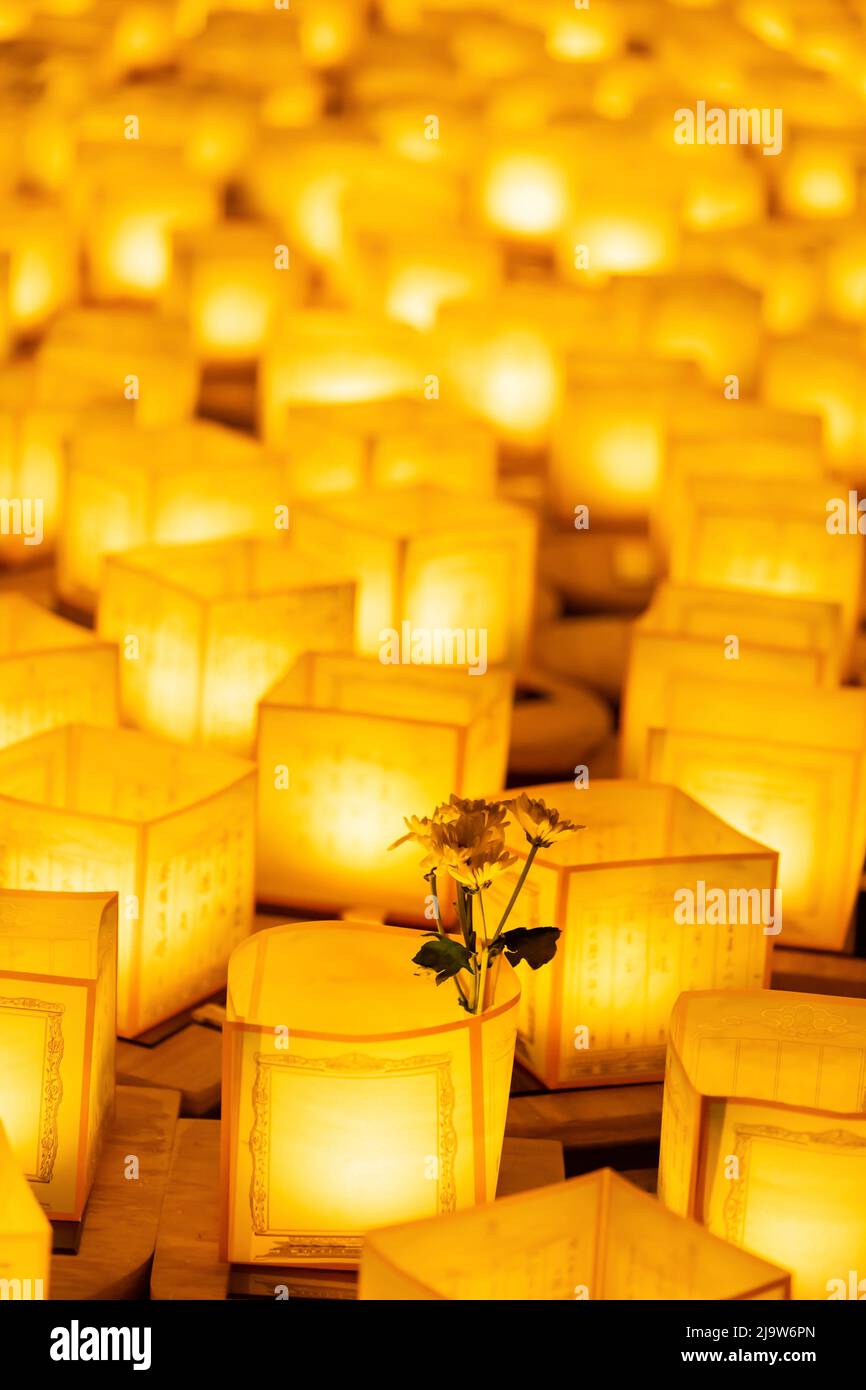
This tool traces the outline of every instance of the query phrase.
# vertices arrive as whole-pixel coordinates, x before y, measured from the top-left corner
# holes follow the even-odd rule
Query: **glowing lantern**
[[[545,16],[546,46],[549,56],[561,62],[606,62],[616,57],[626,43],[626,26],[623,15],[612,6],[581,7],[570,11],[563,6],[548,6]]]
[[[850,1271],[862,1271],[866,1262],[866,1215],[862,1201],[866,1173],[866,1116],[863,1112],[863,1071],[866,1064],[866,1001],[761,989],[742,993],[699,992],[681,995],[672,1014],[662,1125],[659,1195],[671,1210],[692,1217],[733,1245],[778,1262],[791,1271],[794,1298],[863,1297],[857,1289],[850,1293]]]
[[[858,197],[858,170],[854,151],[843,144],[828,138],[798,136],[790,152],[786,151],[782,155],[778,190],[781,209],[787,215],[812,219],[850,216],[856,211]]]
[[[743,392],[754,384],[762,344],[760,299],[757,294],[726,279],[711,277],[690,277],[679,275],[660,285],[647,333],[647,349],[662,358],[696,361],[710,383],[722,387],[730,374],[737,375]]]
[[[501,275],[500,258],[495,247],[463,238],[437,239],[433,243],[419,244],[414,237],[401,244],[389,243],[382,257],[383,263],[379,272],[381,279],[381,306],[388,317],[423,331],[433,327],[442,304],[461,300],[485,298],[496,292]]]
[[[555,138],[549,135],[541,140],[511,140],[489,153],[480,175],[478,184],[482,215],[489,226],[508,239],[548,242],[563,225],[570,209],[572,194],[571,179],[563,148],[558,148]]]
[[[656,590],[650,607],[633,625],[622,725],[622,767],[626,776],[638,776],[641,770],[647,730],[663,726],[668,687],[683,676],[703,677],[717,681],[790,682],[829,686],[840,680],[842,653],[841,613],[836,605],[725,590],[716,590],[662,583]]]
[[[134,1036],[221,988],[229,952],[249,931],[252,916],[255,771],[249,764],[223,754],[193,752],[131,730],[69,725],[0,749],[0,881],[5,887],[83,891],[117,891],[120,900],[117,1030],[122,1036]]]
[[[675,208],[659,199],[657,190],[652,194],[639,191],[602,188],[580,197],[576,214],[567,224],[566,233],[558,247],[560,267],[564,277],[580,284],[605,275],[658,273],[672,269],[678,254],[678,230]]]
[[[462,796],[480,796],[485,788],[503,783],[511,713],[511,680],[505,673],[489,669],[482,681],[460,671],[410,664],[398,671],[375,660],[310,653],[264,696],[259,708],[257,759],[261,767],[257,855],[259,897],[269,902],[325,909],[362,903],[420,917],[423,913],[416,854],[409,844],[389,853],[387,848],[402,832],[407,805],[436,805],[453,791]],[[402,657],[409,664],[413,655],[408,649]]]
[[[279,506],[286,506],[281,465],[253,439],[214,423],[197,420],[165,429],[143,429],[95,419],[75,433],[70,442],[66,494],[59,545],[58,587],[65,600],[85,610],[95,606],[104,554],[149,544],[194,542],[247,533],[275,538]]]
[[[227,222],[212,230],[205,239],[188,234],[175,240],[174,278],[165,298],[168,306],[188,315],[194,348],[205,362],[246,362],[254,359],[260,352],[277,318],[298,300],[299,278],[287,268],[282,270],[279,255],[280,237],[260,224]]]
[[[310,407],[291,410],[286,422],[285,437],[274,442],[285,453],[288,493],[294,500],[331,493],[427,484],[480,496],[492,496],[496,490],[497,466],[495,439],[487,428],[440,404],[406,400],[396,400],[365,404]]]
[[[158,735],[249,756],[253,749],[257,701],[294,660],[307,650],[350,650],[354,628],[354,583],[341,578],[335,565],[303,555],[278,541],[243,538],[190,545],[145,547],[106,557],[97,619],[99,634],[123,646],[135,642],[133,658],[121,662],[121,709],[124,720]]]
[[[316,5],[302,7],[298,21],[297,37],[302,59],[313,68],[332,68],[344,65],[361,40],[364,26],[364,10],[353,0],[317,0]]]
[[[866,234],[855,228],[833,240],[825,250],[826,297],[829,310],[833,316],[847,322],[866,323]]]
[[[260,362],[259,411],[263,437],[267,440],[279,436],[285,427],[286,412],[299,405],[357,403],[404,395],[421,398],[424,386],[424,369],[418,333],[406,326],[375,317],[323,310],[306,310],[285,317]]]
[[[181,324],[139,310],[73,309],[59,316],[45,333],[37,357],[37,370],[47,383],[62,379],[99,396],[134,401],[136,422],[148,426],[164,426],[188,419],[195,409],[200,371],[190,347],[187,331]]]
[[[762,393],[769,405],[788,411],[819,415],[823,422],[825,447],[831,462],[854,478],[860,472],[864,433],[863,399],[866,394],[866,375],[862,364],[859,338],[852,329],[839,332],[812,331],[787,340],[777,340],[769,344],[762,363]]]
[[[788,1299],[791,1280],[786,1272],[729,1245],[673,1213],[611,1169],[600,1170],[452,1216],[374,1230],[365,1236],[360,1267],[360,1300],[370,1300],[599,1301]]]
[[[645,772],[654,778],[675,783],[734,826],[780,852],[780,884],[784,893],[786,944],[839,950],[843,946],[860,881],[866,838],[866,692],[851,689],[821,690],[793,683],[766,685],[710,681],[681,676],[667,687],[663,722],[647,736]]]
[[[52,1220],[81,1220],[88,1199],[103,1138],[114,1107],[115,998],[117,965],[118,903],[114,893],[1,892],[0,903],[0,1116],[14,1156],[40,1205]]]
[[[746,837],[676,788],[639,782],[596,780],[577,790],[572,783],[526,789],[587,829],[559,845],[539,851],[523,893],[521,924],[531,927],[552,923],[562,931],[555,960],[541,972],[518,967],[522,988],[518,1049],[520,1060],[549,1088],[657,1080],[663,1075],[668,1014],[683,988],[760,986],[768,982],[775,907],[776,852]],[[523,865],[520,861],[491,888],[495,911],[504,908]],[[508,846],[525,862],[528,847],[522,829],[512,824]]]
[[[299,547],[316,553],[337,555],[359,584],[356,624],[358,650],[369,654],[380,653],[388,631],[408,622],[415,629],[484,633],[488,662],[517,664],[524,652],[532,613],[537,524],[530,512],[505,502],[481,498],[472,503],[440,488],[413,487],[362,495],[341,495],[298,505],[292,515],[293,532]]]
[[[17,593],[0,593],[0,748],[45,729],[72,722],[112,725],[117,721],[117,652],[111,644],[95,640],[91,633],[59,617]]]
[[[670,577],[678,582],[811,599],[838,604],[842,610],[844,640],[849,643],[857,624],[862,560],[859,534],[833,534],[827,530],[828,485],[798,478],[795,488],[783,479],[753,481],[698,478],[690,484],[687,509],[680,526],[671,538]]]
[[[500,977],[495,1003],[477,1018],[460,1014],[449,991],[431,988],[412,974],[411,958],[419,940],[414,932],[360,922],[317,922],[286,925],[258,933],[233,954],[229,967],[223,1079],[222,1257],[233,1262],[348,1267],[358,1264],[364,1230],[379,1224],[453,1213],[495,1194],[512,1067],[519,988],[509,966]]]
[[[65,218],[49,206],[19,198],[0,204],[0,256],[8,256],[8,311],[11,323],[19,334],[30,334],[42,328],[51,315],[75,297],[78,281],[78,247]]]
[[[25,1301],[48,1298],[52,1237],[51,1227],[34,1196],[14,1156],[3,1126],[0,1121],[0,1287],[3,1291],[0,1296],[4,1301]]]

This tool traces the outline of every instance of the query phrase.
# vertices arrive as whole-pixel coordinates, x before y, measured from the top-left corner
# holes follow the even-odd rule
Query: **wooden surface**
[[[827,994],[852,997],[866,997],[866,959],[842,954],[778,948],[773,951],[772,988],[812,993]]]
[[[181,1119],[177,1125],[170,1169],[157,1239],[150,1284],[151,1298],[162,1300],[202,1300],[225,1299],[229,1292],[244,1297],[354,1298],[356,1278],[353,1272],[259,1267],[232,1268],[218,1259],[220,1123],[216,1120]],[[506,1139],[503,1149],[498,1195],[504,1196],[561,1181],[564,1176],[563,1150],[557,1142]]]
[[[222,1049],[221,1033],[213,1028],[196,1023],[190,1024],[151,1047],[118,1039],[116,1054],[117,1080],[124,1085],[165,1088],[179,1094],[181,1115],[191,1117],[203,1117],[216,1110],[220,1100]]]
[[[554,1139],[562,1143],[566,1150],[604,1148],[620,1145],[627,1146],[659,1142],[663,1088],[659,1083],[512,1096],[509,1104],[506,1128],[507,1138]]]
[[[89,1300],[139,1299],[148,1297],[150,1269],[168,1174],[178,1110],[178,1094],[165,1090],[118,1086],[115,1117],[100,1159],[86,1214],[78,1254],[56,1254],[52,1257],[50,1293],[52,1299]],[[124,1176],[130,1155],[139,1160],[139,1175],[136,1180]]]

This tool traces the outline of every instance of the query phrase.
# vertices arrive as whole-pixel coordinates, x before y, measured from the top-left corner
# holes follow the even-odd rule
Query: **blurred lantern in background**
[[[848,1297],[849,1271],[862,1270],[866,1256],[866,1219],[862,1199],[866,1170],[866,1117],[863,1113],[863,1070],[866,1063],[866,1001],[759,989],[747,992],[683,994],[673,1009],[663,1112],[659,1193],[666,1207],[696,1220],[732,1245],[778,1262],[792,1272],[792,1296],[805,1300]]]
[[[466,671],[408,664],[397,670],[373,660],[323,654],[305,656],[261,699],[256,756],[261,769],[258,826],[258,895],[265,902],[316,908],[349,907],[358,903],[420,918],[424,915],[416,849],[407,845],[389,853],[388,846],[402,834],[409,807],[432,809],[451,794],[473,797],[504,780],[511,710],[511,677],[491,668],[482,679],[471,679]]]
[[[0,880],[4,887],[60,890],[71,893],[117,891],[119,898],[117,1032],[132,1037],[216,991],[224,981],[228,954],[250,929],[253,901],[253,832],[255,769],[249,764],[222,754],[191,752],[134,731],[72,724],[25,740],[0,751]]]
[[[114,1110],[115,1062],[115,1020],[118,908],[115,894],[3,891],[0,895],[0,1118],[14,1156],[43,1210],[53,1220],[79,1221],[84,1214],[104,1136]]]
[[[351,650],[354,631],[354,582],[340,578],[338,564],[298,554],[295,549],[273,540],[235,539],[191,545],[149,546],[106,557],[100,595],[97,627],[101,635],[127,648],[134,642],[133,657],[121,661],[121,709],[125,721],[165,737],[248,756],[253,752],[257,701],[290,664],[307,650]]]
[[[374,1230],[365,1237],[361,1259],[359,1296],[361,1300],[545,1300],[736,1300],[789,1298],[790,1278],[786,1272],[729,1245],[679,1217],[611,1169],[604,1169],[449,1217]]]
[[[676,788],[636,782],[596,780],[582,789],[566,784],[524,789],[586,827],[579,835],[539,852],[523,891],[521,924],[532,927],[553,923],[562,933],[554,962],[538,972],[518,967],[521,987],[518,1057],[548,1088],[592,1086],[658,1079],[663,1075],[668,1014],[682,989],[716,985],[744,988],[768,981],[773,922],[763,922],[761,909],[773,906],[777,859],[775,851],[743,835]],[[512,823],[507,846],[519,856],[515,868],[500,876],[489,891],[497,908],[506,905],[528,853],[524,830]],[[744,917],[731,923],[730,903]]]
[[[260,932],[233,954],[229,969],[223,1079],[222,1258],[236,1262],[347,1268],[358,1265],[364,1232],[374,1225],[450,1213],[492,1198],[496,1189],[513,1057],[519,989],[510,966],[504,965],[495,1002],[480,1016],[467,1016],[457,1008],[452,990],[436,990],[411,971],[417,936],[405,930],[350,921],[295,923]]]
[[[61,212],[49,204],[19,197],[0,202],[0,260],[6,260],[5,273],[8,298],[6,310],[12,331],[17,336],[30,336],[42,328],[57,310],[72,302],[78,291],[78,244]]]
[[[6,1300],[28,1301],[48,1298],[52,1240],[52,1230],[22,1173],[0,1120],[0,1278],[3,1282]]]
[[[851,689],[819,690],[802,683],[751,685],[681,676],[666,687],[663,717],[647,735],[644,770],[649,777],[678,785],[732,825],[779,851],[779,880],[785,903],[785,944],[839,950],[844,944],[860,882],[866,839],[866,692]]]
[[[847,147],[837,139],[797,132],[790,148],[785,148],[779,161],[778,194],[781,211],[786,215],[808,219],[834,218],[851,216],[856,210],[859,195],[857,159],[854,146]]]
[[[814,331],[769,344],[761,364],[763,399],[776,408],[820,416],[823,424],[823,442],[829,465],[852,480],[866,476],[861,462],[866,438],[866,378],[859,335],[853,327]]]

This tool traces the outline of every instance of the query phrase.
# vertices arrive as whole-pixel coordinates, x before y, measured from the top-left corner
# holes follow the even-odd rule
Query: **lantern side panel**
[[[0,1287],[4,1300],[48,1299],[52,1238],[51,1228],[25,1179],[0,1120]]]
[[[117,454],[119,440],[105,438],[105,456],[99,457],[98,446],[101,436],[97,434],[92,443],[70,442],[66,473],[65,499],[58,544],[58,586],[61,596],[70,603],[86,610],[94,608],[99,591],[103,558],[106,553],[123,551],[144,543],[148,538],[146,521],[151,509],[151,479],[139,470],[121,469]]]
[[[115,1066],[117,1007],[118,929],[118,905],[115,899],[102,913],[97,944],[97,974],[92,1006],[93,1012],[91,1050],[90,1096],[88,1114],[86,1190],[92,1186],[97,1164],[114,1111],[115,1097]]]
[[[80,721],[110,726],[117,722],[118,655],[110,646],[94,643],[88,645],[0,659],[0,748],[55,726]]]
[[[695,1191],[701,1118],[701,1100],[690,1081],[675,1046],[669,1043],[666,1062],[658,1182],[658,1195],[666,1206],[681,1216],[693,1216],[695,1212]]]
[[[382,630],[399,628],[397,583],[402,548],[397,538],[376,534],[375,529],[353,525],[349,519],[329,516],[326,512],[300,505],[292,509],[293,538],[298,547],[319,559],[339,554],[341,564],[357,584],[355,649],[369,655],[379,655],[387,633]]]
[[[521,987],[518,1020],[517,1056],[535,1075],[545,1081],[551,1075],[550,1056],[551,1016],[555,991],[554,983],[559,966],[558,958],[564,944],[560,938],[557,956],[552,964],[534,972],[524,963],[516,968]],[[514,924],[531,928],[557,924],[557,910],[561,879],[557,871],[536,861],[522,891]],[[492,883],[487,895],[491,920],[498,922],[514,890],[524,861],[520,861],[515,869],[499,875]],[[556,1074],[555,1060],[552,1074]]]

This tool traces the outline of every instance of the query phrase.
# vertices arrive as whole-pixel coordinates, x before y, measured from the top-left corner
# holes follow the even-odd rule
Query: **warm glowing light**
[[[118,907],[116,894],[89,892],[0,892],[0,1076],[0,1119],[16,1159],[46,1215],[56,1220],[81,1220],[88,1197],[105,1131],[114,1107],[115,1002],[117,963]]]
[[[163,187],[152,178],[143,188],[115,189],[103,192],[88,221],[87,236],[89,285],[95,298],[101,300],[132,298],[152,300],[166,287],[171,268],[171,238],[174,231],[195,230],[202,231],[217,220],[217,197],[211,188],[187,175],[184,183],[177,186],[168,177]]]
[[[419,890],[417,853],[408,845],[390,853],[387,847],[402,833],[407,806],[433,807],[453,792],[473,797],[503,780],[509,735],[511,684],[506,673],[492,670],[476,681],[464,671],[408,665],[395,669],[376,660],[312,654],[304,658],[261,700],[256,755],[261,769],[258,824],[258,894],[263,901],[328,909],[363,904],[383,907],[419,918],[423,913],[423,895]]]
[[[48,205],[22,198],[0,201],[0,257],[8,257],[8,293],[11,324],[18,333],[30,334],[41,329],[57,310],[73,300],[78,288],[78,273],[76,248],[64,218]]]
[[[507,235],[522,238],[549,238],[561,227],[569,209],[569,185],[567,175],[560,161],[543,149],[523,152],[518,149],[504,151],[491,158],[482,176],[481,193],[484,214],[493,228]]]
[[[792,1296],[802,1299],[850,1298],[850,1271],[862,1270],[866,1256],[866,1208],[862,1199],[866,1177],[866,1120],[862,1108],[862,1079],[866,1058],[866,1004],[862,999],[758,990],[747,992],[684,993],[673,1008],[663,1113],[659,1194],[668,1208],[696,1220],[734,1246],[775,1261],[792,1272]]]
[[[43,1300],[48,1298],[52,1240],[52,1231],[21,1171],[0,1121],[0,1280],[5,1291],[4,1301],[20,1301]]]
[[[478,1019],[461,1013],[452,994],[412,975],[411,959],[419,938],[407,930],[353,922],[310,922],[280,926],[257,934],[233,954],[229,967],[223,1085],[222,1258],[244,1263],[350,1267],[358,1263],[364,1231],[373,1225],[455,1212],[493,1197],[496,1188],[514,1046],[518,986],[505,962],[494,1004]]]
[[[791,153],[783,156],[784,163],[779,176],[779,196],[783,211],[789,215],[810,218],[851,216],[855,211],[858,197],[857,167],[852,154],[844,148],[828,142],[810,141],[804,139],[796,143]]]
[[[192,752],[134,731],[75,724],[41,734],[0,750],[0,881],[3,887],[119,893],[117,1032],[132,1037],[218,990],[224,981],[228,954],[251,928],[253,897],[253,831],[255,768],[225,754]]]

